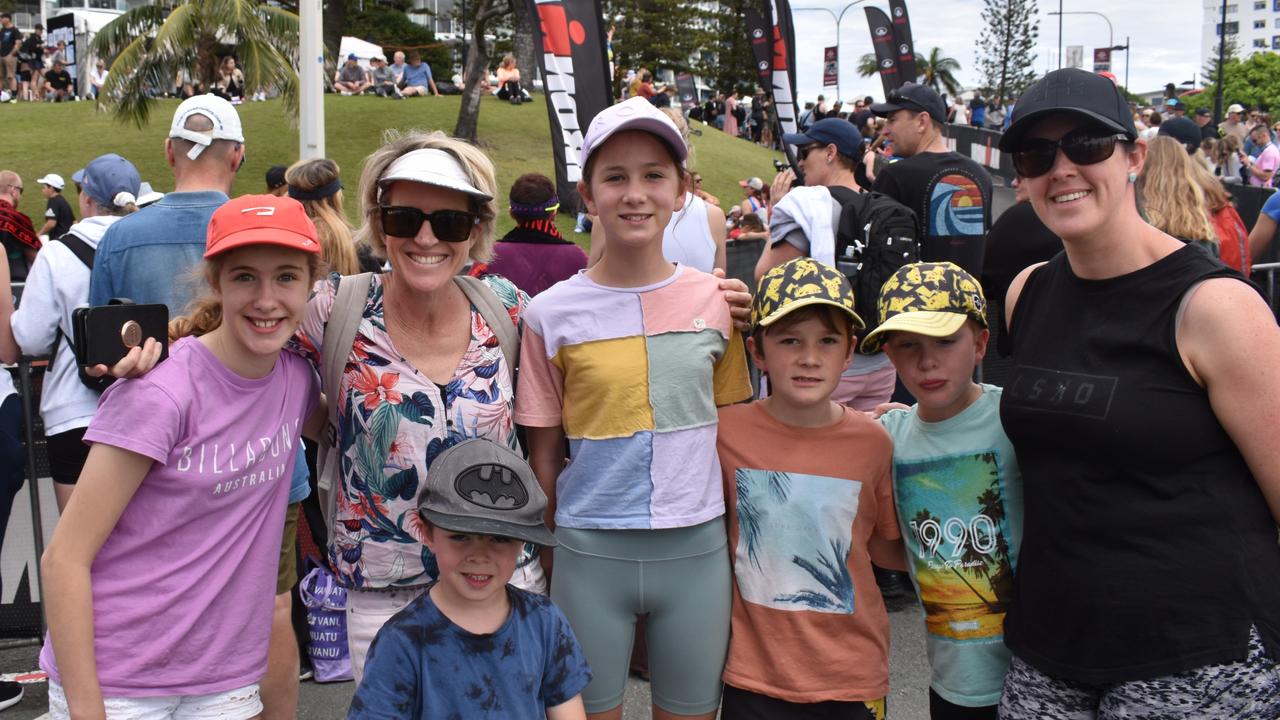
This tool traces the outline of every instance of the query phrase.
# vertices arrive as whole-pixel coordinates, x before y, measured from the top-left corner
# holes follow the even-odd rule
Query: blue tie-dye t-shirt
[[[455,624],[440,611],[427,591],[386,623],[378,633],[369,652],[362,681],[353,698],[347,720],[429,718],[433,720],[506,720],[545,719],[547,709],[563,704],[579,694],[592,678],[587,662],[566,618],[549,598],[507,586],[512,609],[507,620],[495,634],[474,635]]]

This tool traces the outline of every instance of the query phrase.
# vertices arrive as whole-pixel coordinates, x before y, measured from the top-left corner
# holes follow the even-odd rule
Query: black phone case
[[[90,366],[101,364],[112,366],[125,356],[133,346],[143,344],[148,337],[155,338],[161,345],[161,361],[167,357],[168,321],[168,307],[163,304],[145,304],[124,303],[76,309],[72,313],[73,334],[73,348],[79,364]]]

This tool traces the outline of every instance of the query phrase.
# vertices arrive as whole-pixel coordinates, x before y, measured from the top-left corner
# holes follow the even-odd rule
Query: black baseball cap
[[[1199,148],[1202,137],[1201,129],[1190,118],[1178,117],[1161,122],[1157,135],[1172,137],[1185,147],[1190,155]]]
[[[286,166],[280,165],[274,165],[266,173],[265,178],[268,189],[273,190],[286,184],[285,174],[287,170]]]
[[[547,499],[528,463],[517,453],[505,446],[482,437],[462,442],[445,450],[432,462],[425,487],[419,497],[419,511],[433,526],[456,532],[514,538],[543,546],[554,546],[559,544],[544,522]]]
[[[1137,133],[1128,104],[1115,83],[1099,75],[1075,68],[1064,68],[1047,74],[1024,92],[1015,103],[1009,128],[1000,139],[999,149],[1004,152],[1018,151],[1027,132],[1042,118],[1056,114],[1068,114],[1080,116],[1109,131],[1125,135],[1130,142],[1137,139]]]
[[[1196,116],[1204,117],[1208,117],[1212,115],[1211,109],[1207,107],[1201,107],[1194,112]]]
[[[825,118],[816,122],[804,133],[788,133],[783,135],[783,142],[797,146],[814,143],[823,145],[834,144],[839,154],[855,159],[863,156],[863,136],[849,121],[839,118]]]
[[[929,86],[908,82],[888,93],[886,102],[873,104],[870,109],[875,115],[886,117],[899,110],[905,109],[917,112],[927,112],[932,119],[940,123],[946,123],[946,111],[945,104],[940,95]]]

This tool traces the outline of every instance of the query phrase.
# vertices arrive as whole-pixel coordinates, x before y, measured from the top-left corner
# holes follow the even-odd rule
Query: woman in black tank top
[[[1000,710],[1001,719],[1090,718],[1217,718],[1275,720],[1280,710],[1280,556],[1280,457],[1272,438],[1280,424],[1280,328],[1256,288],[1203,252],[1148,225],[1137,211],[1135,182],[1146,158],[1126,102],[1110,80],[1067,68],[1047,75],[1020,98],[1000,150],[1013,153],[1014,165],[1041,221],[1063,240],[1065,252],[1015,278],[1006,302],[1015,368],[1002,398],[1002,422],[1017,451],[1025,482],[1025,533],[1004,639],[1014,654]]]

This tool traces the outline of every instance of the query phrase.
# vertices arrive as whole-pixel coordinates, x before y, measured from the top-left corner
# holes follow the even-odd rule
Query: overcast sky
[[[1085,11],[1104,12],[1114,28],[1114,44],[1123,45],[1127,34],[1135,51],[1129,67],[1129,86],[1135,93],[1158,89],[1168,82],[1179,83],[1199,75],[1203,11],[1199,0],[1063,0],[1066,13]],[[975,64],[976,42],[982,28],[982,0],[907,0],[917,53],[926,54],[935,46],[961,63],[960,81],[967,89],[981,83]],[[792,0],[797,40],[797,91],[801,102],[811,100],[822,91],[822,48],[835,44],[836,30],[831,14],[806,8],[828,8],[838,16],[847,3],[837,0]],[[871,0],[848,9],[840,26],[841,96],[846,99],[871,95],[879,99],[884,95],[878,77],[862,78],[856,75],[857,58],[871,51],[870,37],[863,7],[871,3],[888,12],[887,0]],[[1064,15],[1063,20],[1063,46],[1083,45],[1085,69],[1092,69],[1092,48],[1107,46],[1107,22],[1096,15]],[[1039,45],[1035,65],[1040,74],[1057,67],[1058,17],[1046,14],[1059,8],[1057,0],[1041,0]],[[1123,84],[1125,68],[1124,52],[1115,52],[1112,69]],[[826,88],[825,95],[832,99],[834,88]]]

